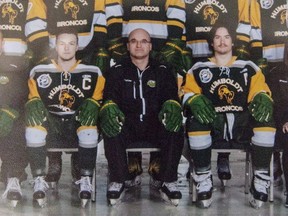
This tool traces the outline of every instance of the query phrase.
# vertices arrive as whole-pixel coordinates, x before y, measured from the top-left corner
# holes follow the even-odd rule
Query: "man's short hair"
[[[232,39],[232,42],[235,42],[236,40],[236,28],[235,26],[231,26],[231,24],[224,22],[219,22],[217,23],[213,26],[211,30],[208,38],[207,39],[209,46],[210,50],[213,50],[212,44],[213,42],[213,40],[216,34],[216,32],[219,28],[223,28],[227,29],[228,32]]]
[[[74,28],[68,27],[64,27],[66,28],[60,28],[58,32],[56,34],[56,43],[58,38],[58,37],[63,34],[72,34],[76,36],[76,41],[78,45],[78,33],[76,29]]]

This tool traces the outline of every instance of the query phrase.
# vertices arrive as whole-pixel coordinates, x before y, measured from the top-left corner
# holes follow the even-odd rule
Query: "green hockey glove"
[[[42,125],[44,121],[46,121],[47,118],[49,113],[48,114],[48,110],[45,107],[41,99],[37,97],[35,97],[31,99],[25,104],[25,111],[26,125],[29,126],[33,126]]]
[[[182,125],[182,118],[183,120],[182,114],[182,110],[181,106],[177,101],[173,100],[168,100],[163,103],[162,108],[158,116],[159,120],[162,122],[166,129],[167,130],[171,132],[178,132],[180,129]]]
[[[259,93],[258,93],[253,99],[248,108],[251,114],[255,119],[256,121],[261,122],[268,122],[272,119],[273,109],[273,102],[271,97],[267,94],[263,92]]]
[[[181,54],[182,56],[182,52],[185,47],[185,43],[184,41],[180,39],[173,38],[169,40],[168,40],[165,45],[160,51],[158,55],[158,60],[162,63],[169,63],[174,66],[176,67],[180,65],[181,65],[182,61]]]
[[[100,106],[99,102],[92,98],[88,98],[86,99],[85,99],[78,109],[78,115],[77,119],[81,124],[83,126],[95,126],[97,122],[100,108]]]
[[[187,100],[186,104],[190,109],[195,118],[201,123],[203,124],[207,124],[211,123],[215,120],[216,116],[216,112],[212,103],[207,97],[201,94],[195,94],[195,95],[191,97]]]
[[[238,44],[235,49],[235,52],[238,59],[245,60],[249,60],[250,58],[250,53],[248,47],[249,47],[248,43],[247,45],[243,43],[239,44]]]
[[[110,65],[110,58],[108,52],[105,48],[99,48],[96,52],[95,56],[94,57],[94,62],[96,66],[98,66],[103,74],[109,69]]]
[[[121,131],[125,120],[125,117],[123,113],[119,108],[117,104],[110,100],[109,100],[105,102],[100,111],[100,125],[103,132],[107,137],[114,137],[118,135]]]
[[[265,76],[268,72],[269,71],[268,67],[268,63],[266,58],[261,58],[257,60],[256,63],[261,70],[264,75]]]
[[[14,121],[19,117],[19,113],[15,110],[11,108],[7,107],[4,107],[0,109],[0,137],[4,137],[8,135],[11,131],[12,130]]]
[[[112,58],[113,58],[115,62],[119,62],[120,61],[124,58],[128,56],[128,53],[127,48],[124,44],[122,40],[122,38],[117,38],[110,40],[107,42],[108,46],[108,50],[111,57]]]

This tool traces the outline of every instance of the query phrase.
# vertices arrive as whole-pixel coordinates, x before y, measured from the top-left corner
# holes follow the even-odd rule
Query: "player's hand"
[[[181,106],[177,101],[173,100],[168,100],[163,103],[162,108],[158,116],[159,120],[162,122],[166,129],[167,130],[171,132],[178,132],[182,126],[182,118],[183,120],[182,114],[182,110]]]
[[[254,97],[248,108],[250,112],[257,122],[267,122],[271,121],[273,113],[273,102],[271,97],[267,94],[263,92],[261,92],[254,96]]]
[[[15,110],[9,107],[2,107],[0,110],[0,137],[4,137],[8,135],[11,131],[12,130],[14,121],[19,117],[19,113]]]
[[[92,98],[88,98],[84,100],[84,101],[80,106],[78,109],[78,115],[77,119],[83,127],[84,126],[95,126],[97,122],[100,108],[100,106],[99,102]]]
[[[216,117],[216,112],[214,107],[211,101],[205,96],[201,94],[196,94],[187,99],[186,106],[189,107],[194,117],[202,124],[206,124],[213,123]]]
[[[45,107],[41,99],[37,97],[35,97],[31,99],[25,104],[25,111],[26,125],[29,126],[35,126],[42,125],[45,120],[46,122],[48,115],[48,111]]]
[[[110,100],[109,100],[105,102],[100,110],[100,126],[104,134],[108,137],[114,137],[120,134],[123,125],[125,120],[125,117],[123,113],[119,108],[117,104]]]

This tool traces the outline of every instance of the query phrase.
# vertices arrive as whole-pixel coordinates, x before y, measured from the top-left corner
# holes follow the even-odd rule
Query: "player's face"
[[[149,56],[149,54],[152,48],[151,41],[150,37],[147,32],[141,29],[140,29],[132,32],[131,33],[128,40],[127,49],[129,50],[131,58],[140,59],[148,58]]]
[[[62,34],[58,36],[56,44],[56,49],[58,56],[58,58],[62,59],[64,61],[68,61],[75,58],[76,51],[78,50],[77,39],[75,35],[73,34]]]
[[[216,30],[215,36],[214,36],[212,45],[214,49],[214,52],[220,54],[226,54],[231,52],[232,54],[232,47],[233,45],[232,38],[227,29],[223,27],[221,27]]]

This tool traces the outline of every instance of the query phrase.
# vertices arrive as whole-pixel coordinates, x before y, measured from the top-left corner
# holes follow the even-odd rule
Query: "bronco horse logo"
[[[69,94],[68,90],[63,90],[60,94],[60,104],[69,108],[71,108],[75,101],[75,97],[74,96]]]
[[[208,18],[209,16],[211,20],[210,24],[213,25],[215,24],[218,19],[219,15],[219,13],[214,10],[212,6],[208,5],[210,6],[206,6],[203,11],[204,19],[205,20],[209,19]]]
[[[77,15],[80,9],[78,5],[73,2],[73,0],[65,0],[64,4],[63,5],[64,9],[64,13],[67,14],[70,10],[72,14],[72,18],[77,19]]]
[[[218,90],[218,94],[221,100],[225,98],[228,104],[232,104],[232,101],[234,97],[234,92],[229,90],[227,86],[225,85],[221,85]]]
[[[8,14],[9,19],[9,23],[12,24],[14,24],[15,18],[17,17],[18,13],[18,11],[13,9],[12,5],[10,4],[12,3],[9,3],[5,4],[2,8],[2,18],[5,18]]]
[[[287,18],[288,13],[287,15],[287,10],[283,10],[280,15],[281,24],[285,24],[287,21],[288,16]]]

